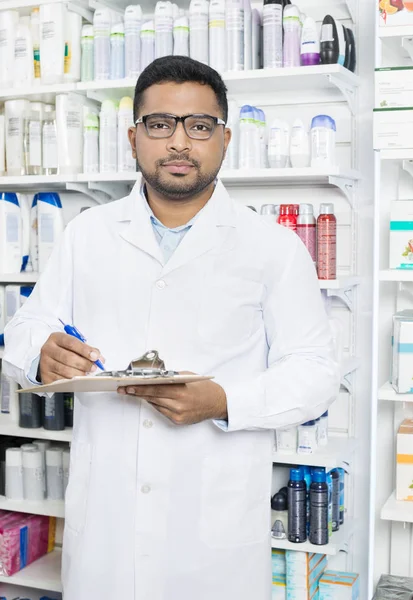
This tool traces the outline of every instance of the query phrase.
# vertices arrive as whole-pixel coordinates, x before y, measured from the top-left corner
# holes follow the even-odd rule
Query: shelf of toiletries
[[[305,466],[316,467],[323,467],[328,471],[338,466],[344,468],[348,468],[350,459],[356,448],[357,444],[356,440],[352,438],[334,437],[329,437],[328,444],[324,446],[319,445],[313,453],[307,454],[295,452],[288,453],[283,451],[276,451],[273,455],[273,462],[277,464],[293,465],[298,464]]]
[[[4,496],[0,496],[0,510],[5,510],[26,513],[64,518],[65,513],[64,508],[64,501],[51,500],[47,499],[41,502],[35,502],[24,500],[17,500],[9,499]]]
[[[322,553],[329,556],[335,556],[341,551],[346,549],[349,541],[354,532],[355,528],[354,521],[351,519],[347,519],[337,532],[333,533],[328,544],[321,546],[312,544],[308,541],[301,543],[294,543],[290,542],[286,539],[276,539],[272,537],[271,540],[272,548],[284,550],[292,550],[304,552]]]
[[[0,576],[0,583],[5,583],[22,586],[35,589],[46,590],[53,592],[62,592],[61,575],[61,549],[55,549],[55,550],[39,559],[26,567],[14,575],[10,576]]]
[[[396,491],[393,491],[391,495],[382,508],[380,515],[381,519],[386,520],[402,522],[407,523],[413,523],[413,502],[409,501],[398,501],[396,498]]]

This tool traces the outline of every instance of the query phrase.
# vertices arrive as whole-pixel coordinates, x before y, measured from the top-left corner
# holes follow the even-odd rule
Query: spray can
[[[227,67],[228,71],[237,71],[244,70],[244,0],[226,0],[226,11],[225,15],[226,23],[227,59]]]
[[[314,216],[313,207],[311,204],[301,204],[299,208],[299,215],[297,219],[297,233],[309,252],[315,265],[316,263],[316,220]]]
[[[321,469],[315,469],[312,476],[312,482],[310,488],[310,532],[309,541],[315,545],[327,545],[329,540],[328,527],[328,487],[326,481],[326,473]]]
[[[226,42],[225,19],[225,0],[211,0],[209,7],[209,65],[220,73],[226,72]]]
[[[300,51],[301,47],[301,21],[299,9],[294,5],[289,5],[284,8],[283,19],[284,42],[283,57],[283,65],[285,68],[292,67],[299,67],[301,63]]]
[[[276,214],[276,209],[275,205],[271,204],[266,204],[261,206],[261,208],[260,213],[265,220],[273,224],[277,223]]]
[[[122,22],[120,22],[113,25],[111,29],[110,42],[111,46],[110,77],[111,80],[123,79],[125,76],[125,37],[124,26]]]
[[[340,515],[339,522],[341,526],[344,522],[345,518],[345,470],[342,468],[338,468],[337,471],[339,472],[340,482]]]
[[[132,155],[132,152],[128,136],[128,131],[129,127],[133,126],[133,100],[129,97],[123,97],[120,102],[118,114],[118,172],[135,172],[135,160]]]
[[[96,10],[93,18],[94,38],[94,62],[95,80],[108,80],[110,77],[110,59],[111,45],[110,41],[111,25],[111,14],[110,10],[105,8]]]
[[[246,105],[241,108],[239,126],[239,168],[244,169],[248,169],[259,168],[260,154],[260,141],[258,124],[256,118],[256,109],[248,105]]]
[[[289,509],[288,514],[288,540],[293,543],[301,543],[305,542],[307,538],[306,517],[306,501],[307,487],[305,482],[303,473],[301,469],[291,469],[290,474],[290,479],[288,483],[288,505]]]
[[[140,43],[140,37],[142,21],[142,10],[140,5],[131,5],[126,7],[124,16],[125,38],[125,77],[130,78],[136,78],[139,76],[140,68],[140,54],[141,50]]]
[[[181,14],[174,22],[173,32],[174,44],[174,55],[185,56],[189,56],[189,21],[185,14]]]
[[[99,169],[101,173],[113,173],[117,171],[117,106],[113,100],[106,100],[102,102],[100,116],[99,114],[100,122],[99,153]]]
[[[82,82],[94,80],[94,30],[92,25],[85,25],[82,27],[81,40],[81,80]]]
[[[340,522],[340,477],[339,473],[336,468],[331,471],[332,483],[332,531],[334,532],[339,530]]]
[[[263,58],[264,68],[281,68],[283,65],[283,0],[264,0],[263,15]]]
[[[332,525],[333,519],[332,521],[333,510],[332,497],[333,499],[332,486],[332,479],[331,472],[330,472],[326,474],[326,481],[328,488],[328,530],[329,538],[331,537],[332,533]]]
[[[98,116],[94,113],[90,113],[86,115],[84,122],[84,133],[83,156],[83,173],[99,173],[99,123]]]
[[[320,213],[317,222],[317,260],[318,278],[322,280],[332,280],[336,279],[336,250],[337,222],[334,213],[334,204],[330,203],[324,203],[320,205]]]
[[[190,57],[203,63],[208,64],[209,56],[209,50],[208,46],[209,42],[208,37],[209,11],[209,5],[208,0],[191,0],[189,11],[190,41]]]
[[[244,0],[244,70],[252,70],[252,15],[251,0]]]
[[[252,11],[252,69],[259,69],[263,67],[262,46],[263,42],[262,37],[262,21],[260,12],[255,7]]]
[[[302,468],[304,476],[304,479],[306,483],[306,517],[307,537],[308,537],[310,533],[310,488],[312,481],[311,467],[304,466],[300,468]]]
[[[155,25],[155,58],[171,55],[173,54],[173,8],[172,3],[168,0],[161,0],[157,2],[155,9],[154,21]]]
[[[297,218],[295,210],[293,205],[281,205],[280,208],[279,224],[295,232],[297,231]]]
[[[63,393],[56,393],[49,397],[44,397],[44,410],[43,427],[47,430],[65,430],[64,398]]]
[[[147,21],[142,25],[141,34],[141,69],[142,71],[154,60],[155,56],[155,28],[154,21]]]

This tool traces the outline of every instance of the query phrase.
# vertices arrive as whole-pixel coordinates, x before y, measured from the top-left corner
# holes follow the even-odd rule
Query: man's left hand
[[[216,383],[210,380],[201,381],[185,384],[173,384],[123,387],[118,389],[119,394],[136,396],[149,402],[157,410],[177,425],[192,425],[210,419],[227,420],[227,401],[224,389]]]

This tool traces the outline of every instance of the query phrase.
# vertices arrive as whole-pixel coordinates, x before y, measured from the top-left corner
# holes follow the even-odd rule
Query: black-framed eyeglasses
[[[159,139],[172,137],[176,130],[178,123],[181,122],[188,137],[197,140],[207,140],[211,138],[217,126],[221,125],[225,126],[225,121],[216,117],[204,114],[192,114],[179,117],[171,114],[156,113],[143,116],[135,121],[135,125],[143,123],[149,137]]]

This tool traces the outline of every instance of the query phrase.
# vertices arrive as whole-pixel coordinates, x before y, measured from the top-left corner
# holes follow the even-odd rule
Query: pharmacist
[[[135,126],[128,132],[142,175],[128,197],[84,212],[70,223],[31,296],[6,328],[5,372],[24,387],[34,379],[46,383],[95,371],[94,359],[105,357],[107,369],[121,369],[149,349],[157,349],[169,369],[215,376],[214,380],[183,385],[127,388],[127,393],[79,394],[76,398],[69,487],[67,491],[63,565],[64,600],[271,600],[270,518],[273,430],[305,422],[324,413],[339,392],[339,370],[312,260],[296,235],[281,226],[269,224],[250,210],[233,202],[217,177],[232,133],[225,127],[227,116],[226,87],[218,74],[206,65],[179,56],[157,59],[140,75],[134,95]],[[90,346],[63,333],[59,319],[76,325],[86,337]]]

